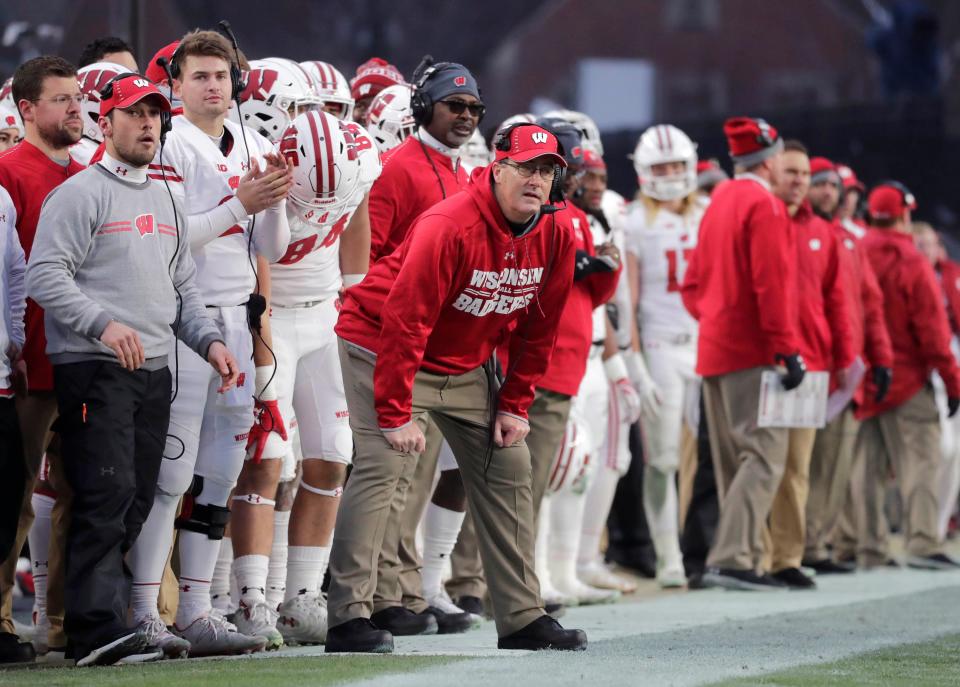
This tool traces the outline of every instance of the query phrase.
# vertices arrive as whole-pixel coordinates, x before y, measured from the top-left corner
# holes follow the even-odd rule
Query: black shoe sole
[[[394,650],[394,644],[392,639],[382,640],[376,642],[360,643],[354,643],[347,641],[341,642],[331,641],[328,635],[325,647],[325,653],[392,653]]]
[[[587,647],[587,641],[586,637],[582,632],[577,636],[560,642],[552,641],[547,641],[531,638],[506,638],[502,640],[498,640],[498,649],[505,650],[521,650],[536,651],[547,650],[570,651],[584,651]]]

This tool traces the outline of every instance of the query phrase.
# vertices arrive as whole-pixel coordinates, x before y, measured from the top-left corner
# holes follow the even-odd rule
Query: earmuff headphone
[[[509,152],[511,148],[511,138],[512,132],[519,128],[533,126],[550,131],[550,129],[530,122],[518,122],[498,132],[495,139],[494,146],[495,151]],[[557,164],[554,171],[554,179],[551,186],[549,199],[552,204],[559,203],[565,200],[563,189],[566,171],[561,165]],[[558,137],[557,144],[558,152],[561,156],[565,156],[566,152]]]
[[[182,40],[169,59],[162,57],[157,58],[156,62],[167,74],[172,86],[172,80],[181,78],[181,62],[183,58]],[[236,101],[246,87],[239,64],[233,60],[228,60],[231,85],[231,100]],[[220,21],[216,30],[228,40],[236,51],[238,50],[236,39],[227,21]]]
[[[900,192],[903,203],[905,207],[912,208],[916,206],[916,199],[912,192],[901,182],[893,180],[886,180],[876,186],[885,186],[894,188]]]
[[[113,97],[114,85],[116,81],[130,77],[139,77],[149,82],[150,80],[144,75],[134,72],[128,72],[114,76],[108,81],[100,92],[101,100],[107,100]],[[161,111],[160,116],[161,127],[160,130],[160,138],[161,146],[165,141],[166,136],[172,129],[172,117],[170,111]]]

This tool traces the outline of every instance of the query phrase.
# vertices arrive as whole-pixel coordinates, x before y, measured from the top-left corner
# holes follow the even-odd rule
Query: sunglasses
[[[475,118],[481,118],[485,113],[485,105],[479,103],[469,104],[461,100],[441,100],[440,102],[447,106],[448,109],[455,115],[463,114],[465,110],[468,110],[471,116]]]

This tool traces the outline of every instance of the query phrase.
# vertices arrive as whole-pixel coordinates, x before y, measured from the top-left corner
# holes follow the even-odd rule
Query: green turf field
[[[146,687],[239,687],[243,685],[255,685],[259,687],[325,687],[329,685],[346,685],[360,680],[412,672],[461,660],[456,657],[373,656],[319,656],[315,657],[268,658],[264,659],[169,661],[137,666],[78,669],[73,667],[0,670],[0,684],[4,687],[78,687],[82,685]]]
[[[960,635],[952,635],[934,641],[905,645],[868,653],[833,662],[799,667],[761,676],[730,680],[716,683],[710,687],[738,687],[748,685],[761,685],[775,687],[941,687],[953,687],[960,684]]]

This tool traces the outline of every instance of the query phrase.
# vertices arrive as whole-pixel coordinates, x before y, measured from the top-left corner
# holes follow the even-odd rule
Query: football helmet
[[[584,152],[580,130],[563,118],[542,116],[538,118],[535,123],[547,129],[555,135],[564,149],[564,157],[567,162],[569,172],[576,173],[582,168],[584,161]]]
[[[656,125],[649,128],[640,136],[632,157],[641,191],[645,196],[662,201],[673,200],[685,197],[697,190],[697,147],[683,131],[671,125]],[[685,168],[682,173],[660,176],[654,176],[652,172],[653,166],[669,162],[684,162]]]
[[[251,62],[245,80],[246,86],[240,96],[239,110],[234,106],[229,112],[230,119],[255,130],[273,142],[277,142],[289,125],[293,118],[302,112],[320,106],[320,100],[313,90],[307,76],[297,63],[283,58],[268,58]]]
[[[351,94],[349,82],[332,64],[321,61],[306,61],[299,64],[309,76],[315,92],[321,100],[325,108],[332,108],[338,110],[334,112],[330,111],[339,119],[344,121],[353,119],[353,111],[355,102]]]
[[[99,143],[103,141],[103,136],[98,123],[100,115],[100,106],[101,98],[100,93],[109,81],[119,75],[129,73],[129,69],[119,64],[108,62],[96,62],[78,70],[77,79],[83,99],[81,107],[83,124],[83,136]]]
[[[361,180],[361,166],[353,135],[343,128],[343,124],[334,116],[320,110],[312,110],[297,116],[286,129],[279,142],[279,151],[293,168],[293,185],[288,195],[297,216],[305,222],[321,227],[331,226],[340,218],[357,193]]]
[[[589,149],[596,154],[603,158],[604,152],[599,130],[594,120],[584,113],[576,111],[564,109],[560,109],[544,113],[543,118],[557,118],[565,120],[577,128],[580,132],[583,147]]]
[[[460,148],[461,154],[461,161],[471,169],[485,167],[491,163],[494,159],[494,153],[488,148],[485,140],[479,129],[476,129],[470,139]]]
[[[507,118],[497,127],[496,132],[497,134],[514,125],[522,123],[536,123],[536,117],[530,113],[518,113]],[[497,136],[495,135],[493,140],[496,141]]]
[[[571,410],[560,446],[551,466],[547,488],[547,494],[555,494],[561,491],[570,491],[575,489],[582,483],[590,463],[589,449],[590,445],[590,431],[585,421],[577,411]]]
[[[408,84],[390,86],[380,91],[373,99],[367,112],[366,129],[374,139],[381,153],[397,146],[407,137],[416,131],[417,126],[413,118],[411,107],[412,89]]]

